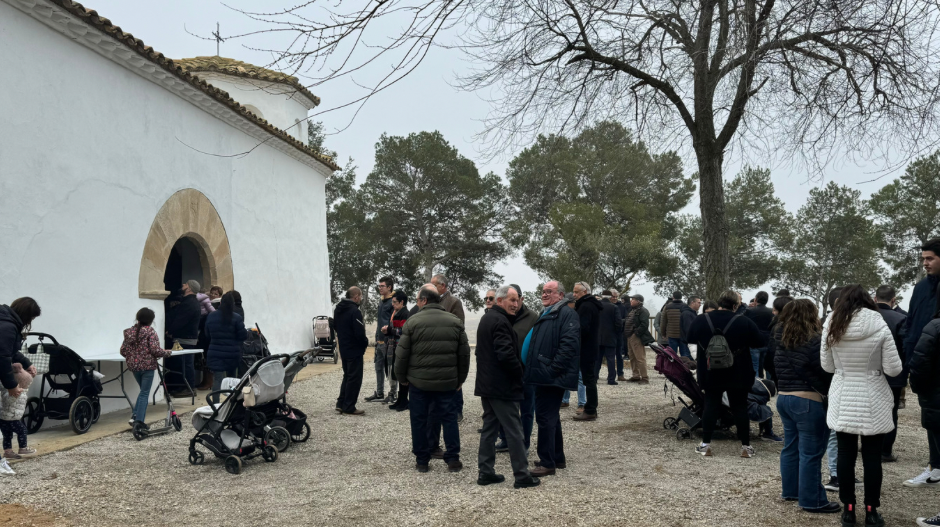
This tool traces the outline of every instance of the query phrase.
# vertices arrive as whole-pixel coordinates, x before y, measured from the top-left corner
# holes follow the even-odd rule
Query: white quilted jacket
[[[848,330],[841,340],[829,349],[826,344],[831,317],[825,322],[822,333],[821,360],[822,368],[835,374],[829,393],[827,423],[830,429],[840,432],[869,436],[888,433],[895,428],[892,418],[893,396],[885,376],[895,376],[902,372],[902,364],[891,333],[882,317],[876,310],[862,309],[851,318]]]
[[[24,416],[28,395],[26,390],[20,396],[15,398],[10,396],[7,390],[0,387],[0,420],[13,421],[21,419]]]

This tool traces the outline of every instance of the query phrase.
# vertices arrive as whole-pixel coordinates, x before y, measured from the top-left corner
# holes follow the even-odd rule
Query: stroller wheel
[[[265,444],[275,447],[278,452],[283,452],[290,446],[291,440],[290,434],[287,429],[279,426],[276,426],[265,432],[263,440]]]
[[[692,439],[692,434],[690,429],[686,428],[679,428],[676,433],[677,440],[688,439]]]
[[[298,434],[290,436],[292,442],[305,442],[309,439],[311,432],[310,426],[306,423],[303,423],[302,431]]]
[[[325,358],[321,356],[319,356],[316,358],[318,362],[323,362]]]
[[[199,451],[195,450],[191,450],[189,454],[189,461],[191,465],[203,465],[205,457],[203,453]]]
[[[678,430],[678,423],[676,418],[672,417],[669,417],[664,420],[663,425],[664,429],[671,430]]]
[[[241,473],[242,467],[242,460],[237,456],[231,455],[233,456],[228,456],[225,460],[225,470],[231,474],[237,475]]]
[[[267,445],[263,448],[262,455],[263,459],[267,462],[275,462],[278,458],[278,450],[272,445]]]
[[[134,424],[132,432],[134,438],[138,441],[145,439],[148,435],[147,430],[138,422]]]
[[[179,417],[180,416],[172,416],[172,424],[174,428],[178,432],[182,430],[182,423]]]
[[[74,400],[71,406],[69,414],[69,420],[73,431],[77,434],[83,434],[88,431],[93,423],[94,409],[91,401],[88,397],[80,396]]]
[[[337,351],[334,351],[333,356],[333,363],[336,364],[338,363],[339,356]]]
[[[30,397],[27,401],[22,421],[26,428],[28,434],[32,434],[38,431],[43,423],[44,417],[42,410],[42,406],[38,397]]]

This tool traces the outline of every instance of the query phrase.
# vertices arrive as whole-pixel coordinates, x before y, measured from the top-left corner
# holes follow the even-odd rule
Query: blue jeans
[[[669,347],[673,349],[678,355],[691,358],[692,356],[687,342],[674,338],[669,338],[668,341]]]
[[[524,387],[524,398],[521,407],[521,414],[523,433],[523,437],[526,449],[529,450],[531,436],[534,424],[535,408],[535,386],[527,384]]]
[[[583,407],[586,403],[586,390],[583,384],[582,378],[579,372],[578,397],[578,406]],[[563,397],[562,402],[567,404],[570,400],[570,391],[566,390]]]
[[[459,460],[460,447],[459,432],[455,400],[455,390],[443,391],[439,392],[422,390],[412,384],[409,388],[409,406],[413,448],[413,452],[419,465],[427,465],[431,460],[432,428],[431,423],[439,422],[443,429],[444,443],[446,447],[443,459],[447,462]]]
[[[625,343],[622,332],[618,333],[616,351],[616,357],[617,373],[619,377],[624,377],[624,364],[623,357],[625,353]]]
[[[765,357],[767,352],[767,348],[766,347],[762,348],[751,348],[751,356],[754,370],[755,374],[758,378],[764,378],[764,370],[763,365]]]
[[[830,431],[826,451],[828,468],[831,476],[836,478],[838,475],[837,467],[838,455],[838,449],[836,431]]]
[[[132,418],[138,421],[145,422],[146,415],[151,388],[155,374],[155,370],[148,370],[146,371],[132,371],[133,375],[140,388],[136,403],[133,412]]]
[[[564,389],[552,386],[536,386],[535,406],[538,425],[538,438],[537,453],[542,467],[554,469],[558,463],[565,463],[566,459],[563,446],[563,435],[559,411],[560,403]]]
[[[798,498],[799,505],[804,508],[813,509],[826,506],[829,502],[820,478],[821,461],[826,448],[829,432],[826,422],[826,409],[822,403],[808,399],[789,395],[779,395],[777,402],[777,409],[783,422],[784,434],[784,447],[780,456],[780,469],[782,481],[782,498]]]

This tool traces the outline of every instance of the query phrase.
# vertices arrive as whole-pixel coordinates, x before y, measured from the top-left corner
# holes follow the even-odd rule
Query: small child
[[[134,426],[135,422],[141,422],[146,429],[145,420],[149,397],[156,370],[158,366],[157,360],[171,355],[171,351],[162,349],[157,334],[151,326],[156,315],[150,308],[141,308],[137,313],[136,318],[137,324],[123,331],[124,341],[121,347],[120,354],[126,358],[127,369],[131,371],[140,388],[138,396],[129,425]]]
[[[0,431],[3,437],[3,457],[9,459],[19,459],[34,455],[37,450],[27,447],[27,431],[21,420],[24,414],[28,397],[27,392],[34,376],[19,363],[13,363],[13,369],[14,376],[18,383],[18,388],[22,389],[22,393],[17,397],[11,397],[6,390],[0,390]],[[12,447],[12,438],[15,432],[17,436],[19,451],[14,451]]]

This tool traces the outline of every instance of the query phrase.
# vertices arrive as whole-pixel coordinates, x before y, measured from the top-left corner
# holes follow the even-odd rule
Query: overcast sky
[[[374,97],[353,120],[350,109],[331,112],[313,118],[324,122],[327,131],[344,130],[328,137],[327,146],[340,154],[340,165],[351,155],[359,167],[358,176],[361,183],[372,168],[375,144],[381,134],[402,135],[425,130],[437,130],[465,156],[476,161],[481,173],[492,171],[504,177],[508,161],[515,152],[504,152],[495,158],[483,151],[474,137],[484,128],[480,120],[491,111],[485,94],[466,93],[453,87],[453,80],[471,67],[457,50],[434,49],[420,67],[407,78]],[[156,3],[140,0],[89,0],[87,6],[171,59],[216,54],[216,43],[194,37],[188,33],[209,36],[219,22],[223,37],[261,29],[260,24],[218,2],[207,0],[198,1],[166,0]],[[860,184],[883,170],[881,166],[861,166],[838,161],[820,178],[809,179],[806,174],[783,163],[772,166],[772,177],[778,194],[790,210],[795,211],[802,205],[812,187],[831,180],[857,188],[866,197],[898,175],[894,172],[876,183]],[[288,34],[248,37],[222,43],[220,55],[263,66],[271,62],[272,55],[254,48],[280,49]],[[359,96],[362,92],[351,81],[337,82],[311,88],[323,100],[318,110],[331,108]],[[497,271],[509,281],[518,283],[527,291],[539,284],[539,277],[518,257],[497,266]],[[633,292],[644,294],[651,309],[661,305],[662,299],[652,299],[652,284],[639,282]],[[285,1],[265,0],[264,9],[273,10],[294,5]],[[233,0],[226,5],[258,9],[259,2]],[[658,145],[649,140],[650,148],[656,151],[678,149],[681,145]],[[745,157],[750,165],[767,166],[771,161],[758,157]],[[732,178],[741,165],[726,166],[726,179]],[[686,156],[687,173],[694,173],[694,158]],[[697,195],[689,206],[690,211],[698,210]],[[354,80],[364,83],[369,79],[363,75]],[[388,26],[390,32],[398,29],[393,25]]]

